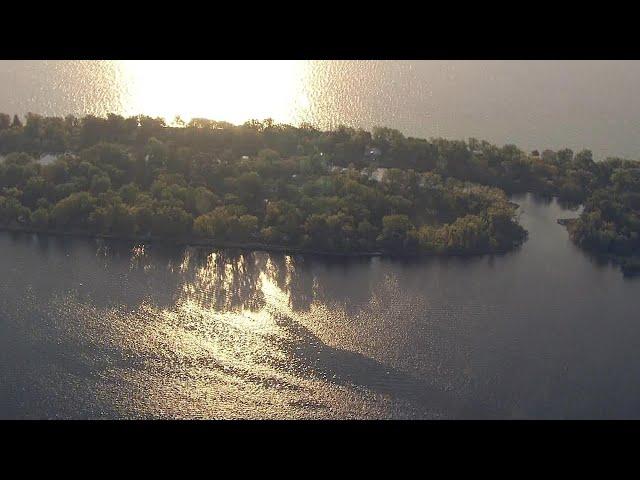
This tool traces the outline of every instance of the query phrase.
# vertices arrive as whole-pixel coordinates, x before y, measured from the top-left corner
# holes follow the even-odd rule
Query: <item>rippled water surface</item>
[[[603,418],[640,418],[640,317],[640,281],[626,279],[613,267],[595,263],[572,245],[556,218],[577,215],[557,205],[526,196],[513,199],[521,205],[521,219],[531,236],[521,249],[508,255],[402,261],[382,258],[334,262],[325,258],[113,243],[91,240],[2,233],[0,239],[0,414],[4,418]]]
[[[596,263],[574,247],[556,219],[577,214],[527,196],[517,198],[529,239],[521,249],[508,255],[404,261],[380,258],[343,262],[323,258],[101,242],[95,240],[0,234],[0,418],[640,418],[640,281],[623,278],[616,268]],[[640,62],[448,62],[280,61],[270,62],[0,61],[0,111],[25,115],[29,111],[48,115],[117,113],[210,118],[240,123],[255,117],[293,123],[310,122],[325,129],[341,123],[358,127],[391,126],[413,136],[478,137],[500,144],[514,143],[526,149],[591,148],[597,156],[640,157]]]
[[[310,122],[322,128],[343,124],[370,129],[376,125],[398,128],[407,135],[423,137],[440,136],[459,139],[476,137],[500,144],[514,143],[526,150],[552,148],[592,149],[597,158],[608,156],[640,157],[640,61],[222,61],[0,61],[0,111],[22,114],[32,112],[53,115],[117,112],[126,115],[141,113],[173,119],[176,114],[187,120],[195,116],[240,123],[252,118],[273,118],[278,121],[292,123]]]

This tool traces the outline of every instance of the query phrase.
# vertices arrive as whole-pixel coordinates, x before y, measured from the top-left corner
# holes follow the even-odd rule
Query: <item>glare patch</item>
[[[120,61],[121,75],[126,81],[128,98],[126,114],[133,115],[143,112],[147,115],[164,117],[170,123],[178,115],[186,122],[193,118],[209,118],[241,124],[248,120],[271,118],[278,122],[295,123],[299,111],[309,107],[305,84],[308,66],[306,61],[145,61]]]

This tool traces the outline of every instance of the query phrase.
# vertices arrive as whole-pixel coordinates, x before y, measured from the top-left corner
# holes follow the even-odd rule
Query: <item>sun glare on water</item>
[[[278,122],[296,123],[298,112],[309,104],[304,84],[308,63],[303,61],[123,61],[119,62],[128,91],[127,114],[132,115],[142,113],[152,116],[162,116],[170,123],[178,115],[185,121],[195,118],[207,118],[240,124],[250,119],[260,119],[271,118]]]

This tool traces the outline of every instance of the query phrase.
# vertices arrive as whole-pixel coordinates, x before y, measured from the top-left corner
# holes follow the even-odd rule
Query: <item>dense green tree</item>
[[[49,228],[50,216],[50,212],[48,208],[40,207],[33,211],[31,215],[30,220],[31,225],[40,230],[46,230]]]
[[[177,206],[165,205],[158,205],[153,212],[151,226],[151,230],[153,234],[163,237],[183,237],[191,233],[193,221],[193,217],[183,209]]]
[[[0,152],[10,153],[0,165],[0,187],[8,205],[6,220],[16,226],[18,203],[25,209],[19,216],[35,228],[83,231],[113,235],[147,235],[184,238],[192,235],[224,241],[266,243],[340,252],[382,250],[409,254],[418,251],[493,251],[515,245],[525,236],[505,195],[495,188],[481,187],[464,182],[479,181],[511,191],[532,190],[582,199],[601,186],[607,185],[616,170],[631,168],[619,160],[597,168],[583,155],[562,164],[561,153],[530,157],[512,145],[499,148],[471,138],[469,142],[407,138],[397,130],[377,128],[373,134],[344,126],[324,133],[308,125],[279,125],[271,120],[248,122],[242,126],[196,118],[181,128],[166,125],[162,119],[123,116],[50,118],[29,114],[26,123],[0,130]],[[612,181],[620,190],[635,184],[632,175],[618,172]],[[56,161],[45,166],[34,160],[42,153],[60,153]],[[388,169],[379,182],[377,167]],[[639,200],[629,197],[629,205]]]
[[[11,118],[8,114],[2,113],[0,113],[0,130],[6,130],[10,128],[11,126]]]
[[[51,212],[51,219],[58,228],[86,228],[89,223],[89,218],[95,209],[96,205],[96,199],[88,192],[73,193],[56,203]]]
[[[91,183],[90,190],[93,195],[98,195],[98,194],[107,192],[111,187],[111,181],[109,176],[102,174],[97,174],[91,179]]]

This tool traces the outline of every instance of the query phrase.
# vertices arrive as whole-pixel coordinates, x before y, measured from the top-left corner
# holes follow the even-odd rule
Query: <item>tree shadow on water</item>
[[[276,318],[278,325],[288,334],[279,340],[281,349],[286,355],[286,360],[280,360],[281,364],[275,366],[293,371],[302,376],[310,376],[343,387],[362,389],[391,397],[395,400],[411,404],[418,412],[429,416],[435,415],[455,419],[480,419],[497,417],[496,413],[485,406],[465,399],[436,385],[428,380],[417,378],[359,353],[330,346],[325,343],[307,328],[299,323],[287,317]]]

